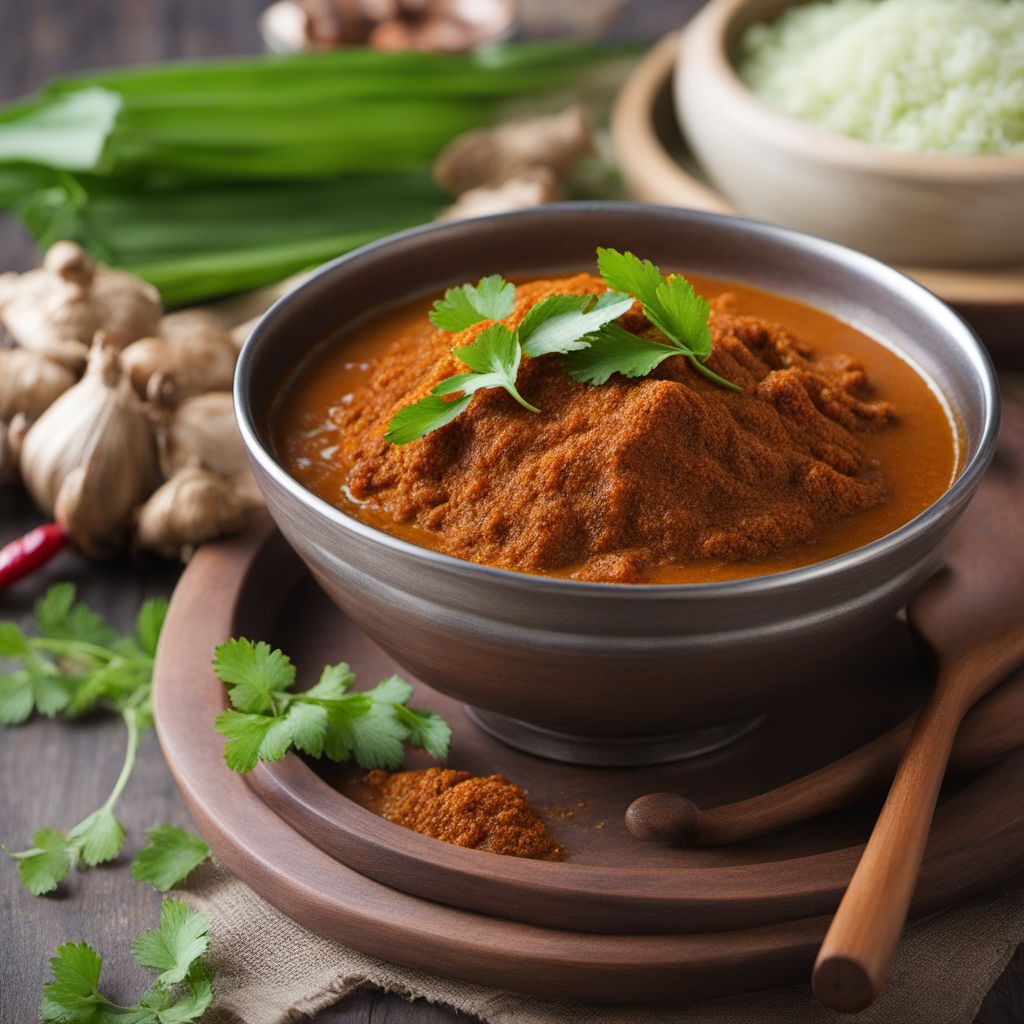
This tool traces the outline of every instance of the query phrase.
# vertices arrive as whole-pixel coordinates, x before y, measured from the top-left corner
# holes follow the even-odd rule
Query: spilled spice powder
[[[505,855],[547,860],[563,860],[565,853],[530,806],[522,789],[501,775],[473,776],[469,772],[438,768],[393,773],[377,770],[368,773],[363,781],[370,792],[368,803],[370,809],[396,824],[455,845]]]

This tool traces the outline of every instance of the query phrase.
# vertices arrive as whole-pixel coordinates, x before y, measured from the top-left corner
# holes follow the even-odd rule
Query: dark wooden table
[[[157,921],[160,895],[131,879],[126,866],[146,828],[165,820],[187,826],[190,820],[166,770],[152,732],[142,742],[137,768],[117,811],[130,834],[124,855],[113,865],[73,876],[57,898],[34,898],[22,889],[10,861],[0,861],[0,918],[5,926],[0,945],[0,1024],[26,1024],[35,1018],[50,953],[63,940],[88,940],[105,956],[105,989],[114,1000],[134,1001],[144,988],[144,974],[129,957],[129,939]],[[263,0],[0,0],[0,101],[29,92],[55,74],[87,68],[188,57],[256,52],[261,48],[255,19]],[[118,721],[99,718],[71,724],[35,719],[20,728],[0,731],[0,841],[21,848],[39,826],[68,827],[103,800],[119,769],[123,751],[122,729]],[[0,595],[0,619],[27,620],[34,601],[51,581],[73,580],[81,595],[119,627],[127,630],[143,597],[171,591],[179,569],[159,560],[93,564],[72,553],[61,554],[40,576]],[[427,1024],[465,1020],[448,1010],[365,990],[316,1018],[323,1023]],[[622,9],[603,20],[609,34],[649,39],[675,26],[687,5],[659,0],[623,0]],[[1021,1024],[1024,1020],[1024,948],[989,994],[975,1024]],[[38,516],[20,489],[0,487],[0,544],[38,523]],[[0,271],[31,267],[36,254],[14,223],[0,221]],[[567,22],[576,10],[588,8],[588,0],[557,3],[530,1],[523,7],[543,10],[550,23]],[[891,1024],[940,1024],[936,1022],[900,1021]]]

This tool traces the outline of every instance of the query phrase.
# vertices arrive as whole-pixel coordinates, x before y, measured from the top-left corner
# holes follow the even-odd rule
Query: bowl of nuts
[[[419,50],[431,52],[461,52],[504,39],[512,33],[515,17],[515,0],[277,0],[261,16],[260,29],[268,48],[276,52],[317,52],[352,46],[366,46],[382,50]]]

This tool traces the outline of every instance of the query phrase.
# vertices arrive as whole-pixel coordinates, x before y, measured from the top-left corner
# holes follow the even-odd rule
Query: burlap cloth
[[[209,916],[212,925],[211,954],[216,972],[214,1008],[209,1019],[216,1024],[281,1024],[309,1017],[364,985],[373,985],[409,998],[443,1004],[492,1024],[799,1024],[971,1024],[985,996],[1024,937],[1024,882],[986,894],[964,905],[910,924],[898,951],[887,991],[868,1011],[850,1018],[822,1009],[805,985],[687,1005],[606,1007],[541,1000],[445,978],[384,962],[320,937],[288,919],[218,864],[208,864],[195,872],[182,896]]]

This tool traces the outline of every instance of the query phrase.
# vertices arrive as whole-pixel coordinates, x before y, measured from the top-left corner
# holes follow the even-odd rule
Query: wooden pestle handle
[[[960,721],[968,707],[955,686],[946,686],[927,703],[918,717],[879,818],[820,949],[813,972],[813,989],[820,1002],[838,1011],[852,1013],[866,1009],[884,988],[893,954],[907,916],[946,767]]]
[[[626,827],[637,840],[716,845],[741,841],[841,808],[866,797],[891,780],[914,724],[914,715],[875,740],[823,768],[770,791],[737,802],[702,810],[684,796],[673,793],[651,793],[634,800],[625,811]],[[998,760],[1024,745],[1024,670],[1019,670],[970,711],[957,734],[949,771],[972,772]]]

